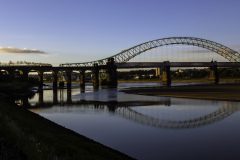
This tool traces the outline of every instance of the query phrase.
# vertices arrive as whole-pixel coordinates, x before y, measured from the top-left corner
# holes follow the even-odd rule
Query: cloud
[[[17,53],[22,54],[46,54],[46,52],[40,50],[32,49],[27,49],[25,48],[23,49],[11,47],[0,47],[0,53],[14,53],[19,54]]]

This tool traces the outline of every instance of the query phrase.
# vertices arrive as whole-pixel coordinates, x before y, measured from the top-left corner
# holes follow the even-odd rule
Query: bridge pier
[[[159,78],[161,82],[162,80],[163,70],[163,66],[158,67],[160,68],[156,68],[156,71],[155,76]]]
[[[171,85],[171,77],[170,66],[170,62],[168,61],[164,61],[163,64],[162,69],[162,73],[161,77],[162,83],[164,86],[170,87]]]
[[[52,72],[53,80],[53,90],[56,90],[58,87],[58,71],[54,71]]]
[[[157,68],[155,70],[155,75],[156,77],[160,77],[161,73],[161,67]]]
[[[38,71],[39,81],[39,90],[42,90],[43,88],[43,71]]]
[[[66,71],[67,83],[67,90],[71,90],[72,84],[72,70],[68,70]]]
[[[219,84],[219,75],[218,70],[217,63],[215,60],[213,63],[212,61],[212,66],[210,67],[210,71],[209,80],[211,80],[215,83],[213,84]]]
[[[93,87],[95,90],[99,89],[99,68],[98,64],[95,63],[92,70],[92,79]]]
[[[57,91],[58,87],[58,71],[52,71],[53,81],[53,104],[57,104],[58,102],[58,89]]]
[[[107,64],[106,75],[107,73],[107,86],[111,88],[117,88],[118,83],[117,80],[117,67],[115,63],[114,58],[109,58]]]
[[[67,72],[66,70],[67,82],[67,103],[70,104],[72,102],[71,95],[72,79],[72,70],[68,70]]]
[[[82,93],[85,92],[85,70],[80,70],[80,76],[79,74],[80,78],[79,76],[80,82],[80,89]]]

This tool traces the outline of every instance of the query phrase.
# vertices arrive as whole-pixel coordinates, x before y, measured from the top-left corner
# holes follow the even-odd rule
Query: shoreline
[[[55,123],[41,116],[26,109],[26,108],[17,106],[12,99],[9,91],[13,91],[16,89],[13,83],[9,90],[4,90],[4,92],[0,92],[0,128],[1,126],[0,135],[0,159],[16,159],[20,160],[31,159],[41,160],[44,159],[49,160],[56,159],[87,160],[94,159],[98,160],[113,159],[120,160],[124,159],[126,160],[135,159],[127,155],[93,140]],[[19,81],[17,87],[18,92],[22,94],[29,90],[30,85],[23,84]],[[7,101],[5,97],[9,97]],[[6,89],[10,86],[8,86],[3,89]]]
[[[203,78],[199,79],[172,79],[172,83],[209,83],[209,84],[214,82],[215,81],[206,78]],[[161,83],[161,80],[157,79],[147,80],[135,80],[131,79],[133,80],[118,80],[118,83]],[[219,84],[220,83],[240,83],[240,78],[220,78]]]
[[[63,159],[116,159],[134,159],[120,152],[95,141],[79,134],[73,131],[55,123],[42,117],[37,114],[20,107],[6,103],[1,102],[1,106],[6,106],[4,107],[0,107],[0,126],[5,126],[0,132],[2,137],[8,144],[12,144],[16,150],[24,155],[25,158],[30,159],[52,159],[56,158]]]
[[[193,85],[173,86],[169,88],[164,86],[158,87],[148,87],[134,88],[130,88],[122,90],[120,91],[130,94],[137,94],[141,95],[158,96],[168,97],[183,98],[197,99],[210,100],[231,101],[235,101],[239,102],[240,100],[240,84],[224,84],[214,85],[208,84],[205,84],[201,85]]]

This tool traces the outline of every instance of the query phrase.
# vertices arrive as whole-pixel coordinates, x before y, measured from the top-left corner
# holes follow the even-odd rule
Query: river
[[[141,160],[157,160],[161,159],[166,160],[185,159],[183,160],[212,159],[240,159],[240,111],[239,113],[240,106],[239,102],[209,100],[197,100],[178,98],[137,95],[120,92],[118,90],[130,87],[153,86],[159,85],[157,83],[120,83],[118,89],[101,89],[94,92],[90,84],[87,85],[85,93],[81,93],[79,88],[72,89],[70,93],[65,90],[58,90],[57,95],[53,96],[53,90],[44,90],[42,95],[36,94],[29,102],[31,111],[89,138]]]

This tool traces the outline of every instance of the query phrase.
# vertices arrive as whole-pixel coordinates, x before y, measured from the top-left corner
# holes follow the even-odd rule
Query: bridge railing
[[[28,64],[16,64],[18,63],[10,64],[0,63],[1,68],[2,67],[7,66],[5,67],[11,66],[15,67],[22,66],[44,66],[42,67],[47,66],[48,66],[48,67],[53,65],[49,64],[40,63]]]

